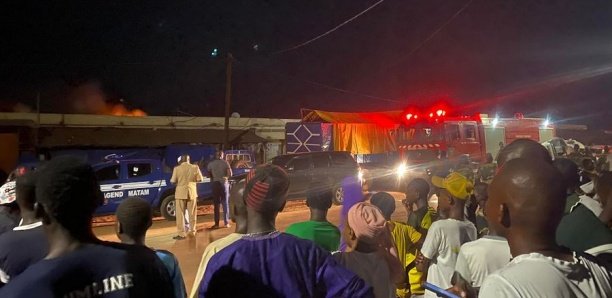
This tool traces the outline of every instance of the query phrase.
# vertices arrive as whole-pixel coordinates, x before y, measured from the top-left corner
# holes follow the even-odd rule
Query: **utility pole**
[[[229,52],[226,59],[226,80],[225,103],[225,109],[224,136],[224,140],[223,149],[225,150],[229,149],[229,123],[231,104],[231,95],[232,75],[232,71],[233,55]]]

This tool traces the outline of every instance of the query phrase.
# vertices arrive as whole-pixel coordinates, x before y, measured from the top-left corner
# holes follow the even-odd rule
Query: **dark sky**
[[[334,0],[150,1],[17,1],[0,7],[0,100],[5,103],[20,102],[33,106],[37,92],[41,94],[42,112],[70,112],[66,99],[74,87],[89,82],[101,83],[109,100],[124,99],[129,106],[142,109],[153,115],[178,115],[182,112],[206,116],[222,116],[225,76],[224,58],[209,56],[213,48],[218,48],[221,56],[230,51],[235,54],[233,109],[244,117],[299,117],[300,107],[342,111],[363,111],[400,109],[409,105],[426,106],[444,100],[454,107],[457,113],[483,112],[510,116],[515,112],[544,117],[549,114],[556,120],[569,120],[612,129],[612,0],[539,1],[535,0],[474,0],[462,13],[417,51],[413,51],[467,2],[462,0],[389,0],[329,35],[299,49],[276,55],[272,53],[321,34],[373,4],[375,0]]]

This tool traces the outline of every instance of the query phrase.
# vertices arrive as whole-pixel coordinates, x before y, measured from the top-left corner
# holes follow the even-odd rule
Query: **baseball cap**
[[[432,184],[437,187],[445,189],[454,197],[463,200],[467,200],[473,191],[473,183],[468,179],[464,176],[456,172],[452,172],[445,177],[437,176],[432,176]]]
[[[0,187],[0,205],[3,205],[11,203],[15,201],[16,197],[15,191],[16,187],[16,182],[14,181],[9,181]]]

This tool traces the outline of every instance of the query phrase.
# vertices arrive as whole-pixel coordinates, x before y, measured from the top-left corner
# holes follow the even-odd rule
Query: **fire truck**
[[[484,161],[489,152],[494,158],[503,146],[519,138],[525,138],[534,140],[538,142],[545,142],[555,137],[555,131],[547,118],[526,118],[521,114],[517,114],[512,118],[489,117],[486,113],[473,116],[456,116],[446,117],[446,110],[438,109],[420,116],[411,112],[403,113],[404,119],[397,131],[397,141],[400,158],[410,164],[422,164],[442,157],[446,157],[451,160],[461,156],[469,156],[472,160],[477,162]]]
[[[527,118],[520,114],[516,114],[511,118],[490,117],[486,114],[478,114],[470,116],[457,116],[450,113],[446,107],[437,106],[426,110],[413,108],[397,111],[358,113],[348,113],[308,110],[302,113],[302,123],[288,123],[286,127],[286,145],[287,153],[294,153],[320,151],[347,151],[352,153],[363,167],[372,162],[380,164],[387,163],[399,176],[408,168],[425,168],[434,161],[445,158],[452,161],[462,156],[467,156],[476,163],[484,160],[489,152],[494,158],[501,148],[516,139],[527,138],[542,143],[555,137],[555,130],[547,118]]]

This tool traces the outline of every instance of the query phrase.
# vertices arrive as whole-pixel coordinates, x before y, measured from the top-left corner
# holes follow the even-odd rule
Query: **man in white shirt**
[[[493,180],[486,214],[490,225],[494,227],[499,234],[507,238],[513,259],[508,265],[487,277],[480,290],[480,297],[612,297],[612,277],[610,271],[595,261],[593,257],[586,255],[578,255],[557,245],[555,241],[555,231],[561,219],[565,207],[563,198],[566,194],[566,186],[560,178],[560,173],[549,163],[541,159],[527,157],[508,161]]]
[[[487,276],[508,264],[511,259],[510,249],[507,240],[502,237],[494,235],[493,230],[490,230],[491,234],[485,236],[477,240],[462,245],[457,259],[455,270],[458,276],[477,292]]]
[[[445,289],[451,287],[451,279],[455,269],[457,258],[461,245],[477,238],[477,232],[475,226],[464,218],[464,210],[465,202],[473,191],[473,184],[464,176],[454,171],[444,178],[437,176],[432,177],[432,184],[437,187],[438,205],[438,213],[442,219],[433,223],[428,232],[421,250],[422,256],[418,260],[416,268],[423,272],[427,282]],[[438,297],[435,293],[425,290],[425,297]]]

